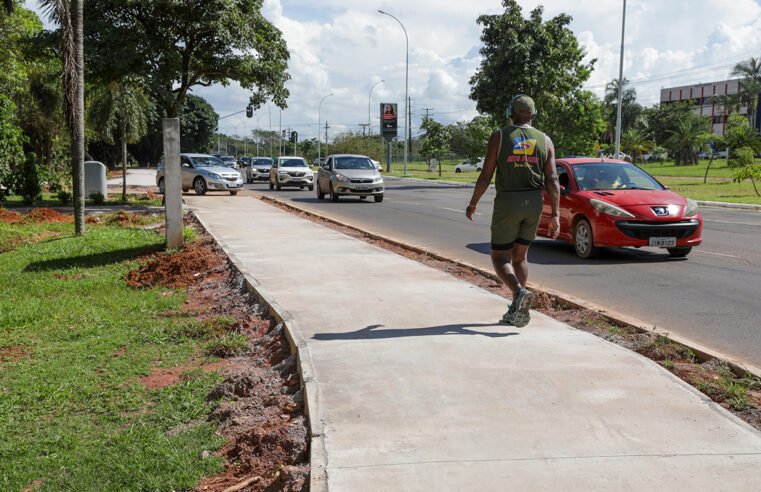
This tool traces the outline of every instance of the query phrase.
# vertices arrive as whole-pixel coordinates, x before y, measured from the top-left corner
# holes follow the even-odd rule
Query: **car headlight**
[[[617,206],[601,200],[594,199],[590,199],[590,204],[597,210],[602,213],[613,216],[618,217],[623,217],[630,218],[634,217],[634,215],[621,208]]]
[[[383,181],[383,180],[382,176],[378,175],[380,176],[376,176],[373,181],[375,183],[382,183]]]
[[[336,180],[343,182],[349,182],[350,180],[349,178],[341,174],[336,174],[335,176]]]
[[[699,211],[699,207],[697,202],[691,199],[688,199],[684,214],[685,217],[693,217],[697,215]]]
[[[209,173],[209,177],[212,179],[218,180],[222,180],[222,177],[219,175],[215,173]]]

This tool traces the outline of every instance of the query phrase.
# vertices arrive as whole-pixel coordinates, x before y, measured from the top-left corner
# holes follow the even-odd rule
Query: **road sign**
[[[397,137],[398,120],[397,103],[380,103],[382,136],[388,141],[389,141]]]

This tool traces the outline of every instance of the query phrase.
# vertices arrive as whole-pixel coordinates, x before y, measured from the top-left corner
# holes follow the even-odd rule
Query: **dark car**
[[[693,247],[702,244],[702,220],[697,203],[671,191],[642,169],[630,163],[608,159],[590,158],[558,159],[556,164],[561,187],[560,208],[560,239],[573,244],[578,256],[585,259],[596,256],[603,247],[648,247],[665,248],[672,257],[686,257]],[[538,234],[547,235],[551,212],[547,193]]]

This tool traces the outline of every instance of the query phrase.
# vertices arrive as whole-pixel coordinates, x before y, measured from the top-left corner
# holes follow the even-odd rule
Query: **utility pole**
[[[326,119],[325,126],[325,138],[326,148],[328,144],[328,131],[329,127],[328,122]]]
[[[432,112],[434,108],[423,108],[423,110],[425,113],[424,119],[429,119],[430,115],[430,112]]]
[[[366,136],[366,131],[369,126],[369,124],[365,123],[360,123],[359,126],[362,127],[363,135],[363,137]]]
[[[407,128],[407,133],[405,145],[405,157],[411,149],[411,145],[412,141],[411,136],[411,116],[412,112],[411,103],[411,99],[408,95],[407,108],[408,106],[407,123],[408,121]],[[405,173],[406,175],[406,168]]]

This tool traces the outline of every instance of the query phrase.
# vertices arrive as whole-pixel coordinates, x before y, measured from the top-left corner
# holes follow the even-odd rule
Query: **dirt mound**
[[[23,216],[17,212],[9,211],[0,208],[0,222],[3,222],[11,224],[15,224],[20,222],[23,220]]]
[[[57,211],[47,208],[38,208],[31,211],[24,219],[24,223],[32,224],[51,223],[69,223],[74,221],[73,215],[63,214]]]
[[[106,222],[109,224],[114,224],[123,226],[132,225],[139,225],[143,223],[143,219],[140,215],[122,210],[115,214],[111,215],[106,218]]]
[[[147,264],[138,269],[128,273],[126,279],[129,286],[135,288],[152,288],[160,285],[172,288],[188,287],[193,284],[201,277],[218,267],[220,261],[219,253],[210,251],[197,241],[174,253],[157,255]]]

